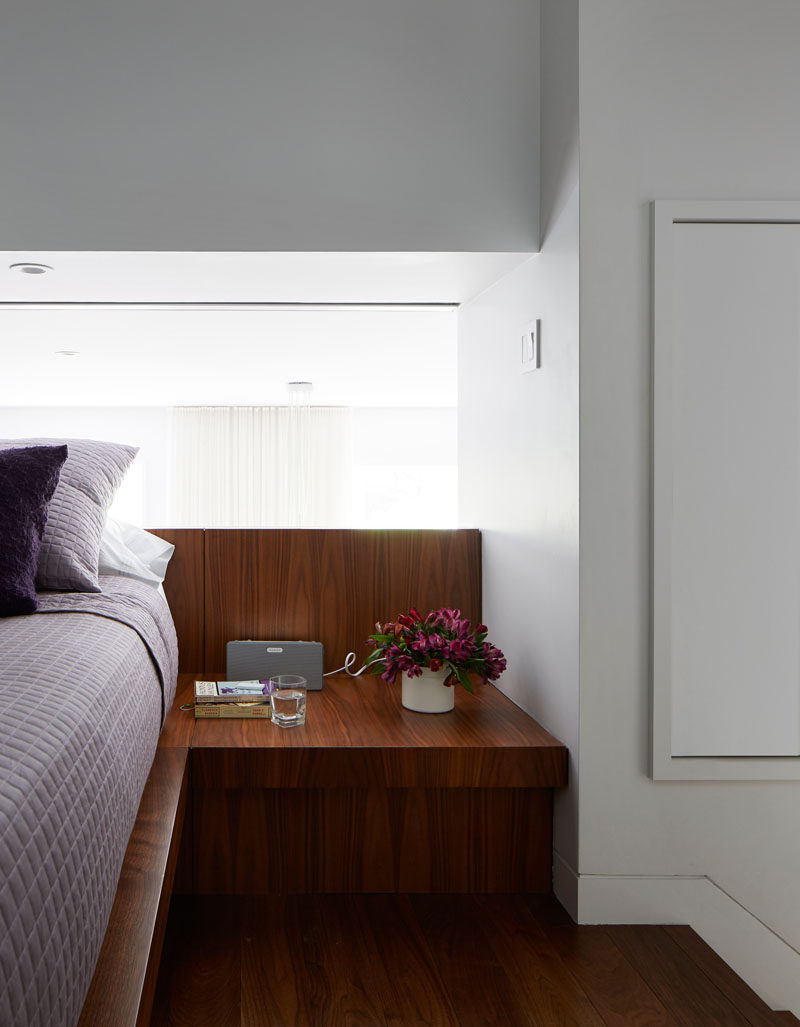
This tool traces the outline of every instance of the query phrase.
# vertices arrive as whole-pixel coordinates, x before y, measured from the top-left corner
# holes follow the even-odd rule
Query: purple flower
[[[425,632],[419,631],[409,644],[409,647],[413,650],[420,653],[425,653],[430,647],[430,638],[423,633]]]
[[[486,677],[490,680],[497,680],[506,668],[507,662],[503,653],[498,649],[489,643],[483,643],[483,653]]]
[[[470,658],[474,651],[474,644],[472,640],[468,638],[458,638],[444,644],[442,648],[444,658],[457,663],[463,662]]]
[[[372,673],[379,673],[387,683],[395,683],[399,675],[406,674],[410,677],[420,677],[424,668],[446,669],[448,673],[446,684],[454,684],[460,674],[463,681],[466,675],[487,682],[498,678],[506,668],[506,661],[502,652],[485,640],[488,630],[482,622],[475,627],[457,608],[443,608],[430,612],[424,617],[412,606],[408,612],[399,614],[394,622],[390,622],[382,627],[376,623],[377,635],[369,638],[376,648],[372,656]]]

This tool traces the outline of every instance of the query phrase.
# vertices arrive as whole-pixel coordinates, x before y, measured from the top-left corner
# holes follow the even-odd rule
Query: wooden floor
[[[554,1027],[558,1025],[688,1025],[692,1026],[797,1024],[791,1015],[772,1012],[688,927],[576,927],[553,898],[536,896],[416,895],[361,895],[249,897],[174,897],[156,994],[153,1024],[187,1027],[282,1027],[286,1025],[376,1025],[448,1025],[483,1027],[494,1024]]]

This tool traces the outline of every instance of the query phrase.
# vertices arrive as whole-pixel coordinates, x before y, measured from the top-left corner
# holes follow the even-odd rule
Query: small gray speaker
[[[323,645],[318,642],[296,641],[267,641],[241,640],[228,642],[226,648],[226,673],[228,681],[262,679],[281,674],[297,674],[306,678],[309,690],[321,690],[323,686]]]

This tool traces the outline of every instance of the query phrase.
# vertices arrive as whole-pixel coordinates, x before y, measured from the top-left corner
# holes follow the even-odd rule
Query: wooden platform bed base
[[[198,722],[177,707],[189,697],[194,675],[224,675],[224,645],[231,638],[320,639],[325,647],[326,672],[340,666],[346,651],[365,652],[364,641],[377,619],[389,620],[414,603],[421,609],[455,605],[476,622],[481,616],[480,534],[476,531],[165,530],[156,532],[177,545],[165,587],[176,624],[183,670],[175,706],[168,715],[128,847],[101,954],[80,1020],[81,1027],[130,1027],[149,1023],[171,895],[175,892],[242,892],[235,862],[220,874],[216,855],[204,872],[211,848],[224,852],[232,841],[218,838],[232,823],[243,823],[233,806],[279,792],[266,769],[267,752],[231,724]],[[536,818],[543,818],[535,870],[525,869],[527,889],[497,887],[505,870],[459,882],[451,890],[548,890],[552,786],[566,782],[566,751],[554,738],[526,740],[527,728],[505,724],[508,714],[498,707],[498,723],[517,734],[500,745],[519,747],[521,771],[513,781],[504,770],[502,782],[491,777],[486,742],[464,761],[442,764],[433,751],[446,752],[421,734],[420,781],[407,781],[420,793],[454,785],[480,803],[479,792],[486,784],[495,792],[491,802],[515,834],[521,829],[529,842]],[[235,768],[244,759],[241,781],[202,778],[208,762]],[[322,880],[315,872],[288,890],[340,891],[342,882]],[[439,877],[405,888],[400,877],[392,890],[441,890]],[[395,796],[401,770],[387,770],[383,787]],[[391,807],[386,847],[399,831]],[[543,772],[535,769],[531,746],[541,746]],[[536,792],[544,799],[519,807],[523,795]],[[332,687],[325,703],[348,701]],[[224,729],[227,740],[207,738],[209,729]],[[510,748],[498,764],[518,765]],[[352,890],[375,891],[365,879]],[[214,800],[225,806],[209,819]],[[318,794],[337,802],[334,793],[324,788]],[[488,853],[488,866],[505,862]],[[321,786],[312,775],[307,782],[314,791]],[[318,757],[309,752],[311,775]],[[297,798],[307,786],[296,780]],[[199,780],[191,782],[193,758]],[[235,848],[248,841],[237,836]]]
[[[143,1027],[149,1023],[179,852],[189,789],[188,748],[176,748],[160,745],[144,790],[136,821],[127,848],[112,910],[98,961],[79,1021],[79,1027]]]

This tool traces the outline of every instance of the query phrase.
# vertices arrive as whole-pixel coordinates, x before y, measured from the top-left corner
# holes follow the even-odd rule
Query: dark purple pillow
[[[35,583],[40,546],[47,518],[48,506],[58,483],[60,472],[68,454],[68,446],[62,445],[0,450],[0,617],[33,613],[38,607]]]

